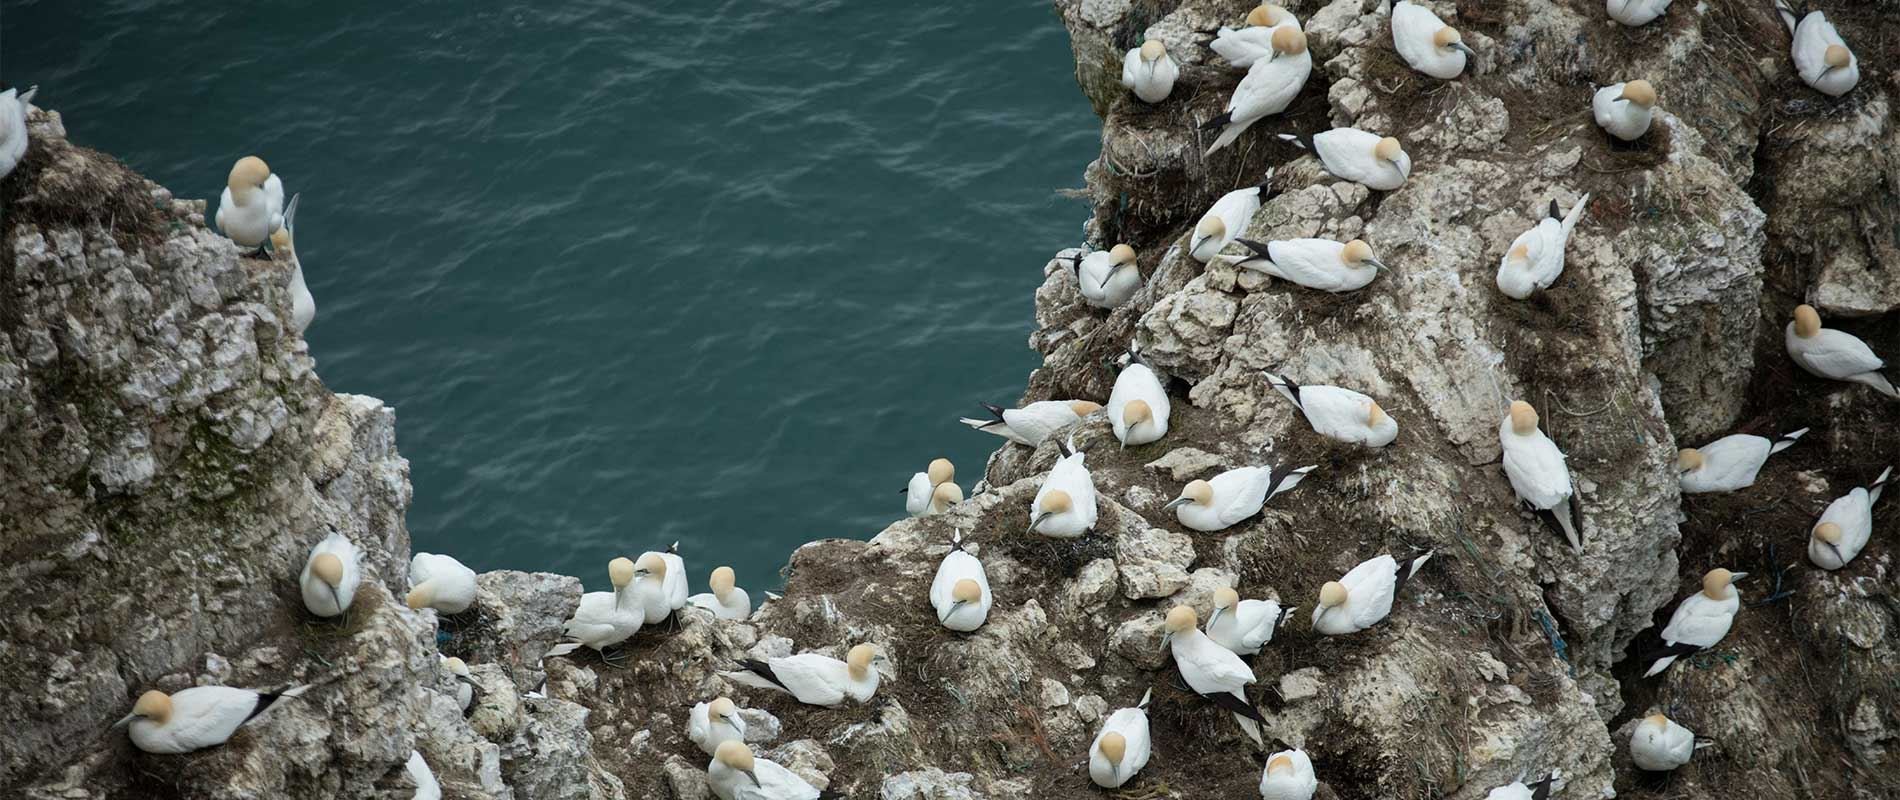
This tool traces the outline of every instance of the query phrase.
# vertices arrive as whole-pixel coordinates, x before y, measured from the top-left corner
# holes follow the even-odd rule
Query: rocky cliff
[[[482,575],[479,611],[448,624],[404,607],[408,481],[387,406],[327,389],[288,320],[287,265],[245,255],[205,226],[203,201],[178,200],[107,156],[67,143],[58,114],[35,112],[28,157],[0,187],[0,717],[0,794],[38,798],[410,797],[402,762],[419,749],[455,798],[708,798],[704,756],[682,735],[689,704],[724,693],[741,701],[760,752],[851,798],[1090,797],[1085,751],[1102,716],[1152,690],[1156,755],[1125,797],[1250,797],[1261,767],[1234,727],[1184,689],[1159,650],[1162,610],[1229,585],[1310,608],[1319,584],[1378,552],[1438,551],[1384,625],[1353,637],[1319,637],[1297,620],[1253,662],[1271,733],[1311,751],[1327,797],[1476,797],[1523,774],[1562,769],[1569,797],[1900,797],[1895,514],[1877,515],[1874,542],[1847,570],[1808,569],[1803,542],[1822,505],[1900,457],[1900,404],[1796,371],[1781,348],[1781,325],[1805,301],[1890,356],[1900,355],[1900,150],[1892,113],[1900,24],[1874,6],[1830,11],[1862,55],[1861,87],[1837,101],[1808,91],[1788,68],[1785,31],[1764,2],[1683,3],[1641,30],[1616,27],[1591,0],[1432,3],[1481,56],[1460,81],[1430,82],[1398,62],[1377,1],[1291,2],[1309,32],[1316,70],[1294,107],[1210,160],[1197,124],[1217,114],[1241,74],[1202,61],[1208,31],[1245,15],[1246,2],[1058,0],[1084,90],[1103,118],[1103,153],[1085,172],[1091,242],[1137,247],[1146,288],[1113,314],[1090,310],[1053,260],[1035,297],[1033,346],[1045,356],[1025,399],[1107,397],[1112,358],[1135,346],[1171,379],[1175,429],[1161,442],[1121,450],[1098,415],[1076,430],[1102,496],[1097,534],[1071,543],[1025,534],[1025,512],[1056,447],[999,449],[972,498],[944,515],[901,521],[868,540],[815,541],[793,554],[784,595],[743,624],[695,613],[633,639],[626,663],[540,658],[581,592],[577,578],[512,572]],[[1357,294],[1328,297],[1185,256],[1184,236],[1211,201],[1271,168],[1277,188],[1247,236],[1365,238],[1394,269]],[[186,756],[146,756],[109,728],[141,690],[209,683],[267,687],[310,682],[318,687],[220,748]],[[1495,437],[1506,397],[1533,400],[1580,481],[1587,546],[1579,555],[1513,505]],[[731,684],[716,673],[734,657],[842,651],[867,640],[891,658],[873,703],[825,710]],[[1720,647],[1645,681],[1629,650],[1714,565],[1755,573],[1740,620]],[[1257,518],[1218,536],[1188,532],[1160,509],[1186,480],[1253,463],[1318,464],[1315,474]],[[1370,454],[1321,441],[1258,376],[1264,368],[1374,393],[1402,425],[1397,442]],[[1333,180],[1269,133],[1339,124],[1399,135],[1416,165],[1405,187],[1383,194]],[[1806,425],[1814,430],[1739,495],[1679,497],[1673,453],[1730,431],[1773,433]],[[1566,203],[1593,194],[1558,285],[1525,304],[1500,298],[1492,283],[1498,256],[1553,197]],[[370,578],[344,624],[304,616],[292,580],[310,544],[335,529],[365,549]],[[937,626],[924,592],[956,529],[986,564],[998,605],[980,632],[956,635]],[[1665,783],[1636,776],[1627,760],[1628,725],[1659,709],[1715,742]],[[1588,119],[1592,86],[1639,75],[1659,86],[1661,114],[1645,143],[1611,146]],[[1171,100],[1145,106],[1116,84],[1122,52],[1159,37],[1185,68]],[[482,696],[464,716],[436,652],[465,657]]]

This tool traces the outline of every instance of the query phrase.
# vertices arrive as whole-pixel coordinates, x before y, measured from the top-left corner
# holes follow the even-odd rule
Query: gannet
[[[1653,86],[1645,80],[1636,80],[1625,83],[1618,83],[1603,87],[1595,92],[1592,103],[1593,114],[1596,124],[1620,140],[1631,141],[1642,137],[1648,130],[1657,97]]]
[[[1238,655],[1253,655],[1258,653],[1263,645],[1271,641],[1275,632],[1298,607],[1283,607],[1274,600],[1241,600],[1237,591],[1230,587],[1222,587],[1215,592],[1214,608],[1206,627],[1206,633],[1214,642]]]
[[[1312,136],[1309,142],[1294,134],[1282,134],[1278,137],[1315,153],[1329,173],[1340,179],[1359,183],[1372,190],[1389,191],[1402,186],[1409,175],[1412,160],[1395,137],[1384,137],[1354,128],[1335,128]]]
[[[689,739],[708,755],[715,755],[718,747],[728,741],[744,742],[746,723],[738,714],[736,706],[728,697],[718,697],[710,702],[699,702],[690,709],[687,735]]]
[[[129,726],[130,740],[142,751],[158,754],[179,754],[224,744],[239,728],[257,718],[275,705],[280,698],[298,697],[311,687],[304,684],[281,692],[260,692],[223,686],[203,686],[185,689],[169,695],[159,690],[149,690],[141,695],[131,713],[118,721],[113,727]]]
[[[406,772],[417,787],[413,796],[414,800],[441,800],[442,791],[439,783],[419,751],[413,751],[405,766]]]
[[[1243,688],[1256,680],[1251,670],[1239,656],[1217,644],[1197,628],[1197,615],[1190,606],[1177,605],[1166,615],[1163,647],[1170,647],[1180,674],[1192,690],[1215,705],[1232,713],[1236,722],[1258,747],[1263,745],[1259,727],[1264,721],[1262,715],[1247,699]]]
[[[31,101],[37,91],[38,86],[32,86],[23,92],[10,88],[0,92],[0,179],[3,179],[15,169],[27,150],[29,141],[26,123]]]
[[[1517,236],[1500,263],[1496,281],[1501,292],[1512,299],[1525,300],[1535,291],[1549,288],[1563,272],[1568,237],[1580,218],[1590,198],[1587,192],[1572,205],[1568,213],[1560,216],[1558,203],[1552,199],[1547,216],[1531,229]]]
[[[636,573],[635,562],[623,557],[612,559],[609,564],[610,581],[614,589],[610,592],[590,592],[583,595],[577,608],[563,626],[563,634],[569,641],[554,646],[545,653],[546,657],[556,657],[569,654],[584,646],[599,652],[619,644],[637,633],[645,621],[642,603],[635,598],[630,588]]]
[[[1310,759],[1304,751],[1297,749],[1276,752],[1270,756],[1263,771],[1259,788],[1262,800],[1310,800],[1317,788],[1317,780]]]
[[[929,463],[926,471],[914,474],[905,490],[906,496],[906,510],[912,516],[924,516],[938,513],[963,500],[962,490],[954,481],[954,466],[947,458],[937,458]]]
[[[789,769],[764,758],[756,758],[743,742],[729,741],[719,745],[707,769],[711,788],[714,794],[722,800],[823,800],[842,796],[819,791]]]
[[[1527,785],[1521,776],[1511,784],[1495,788],[1487,794],[1485,800],[1548,800],[1552,792],[1563,787],[1559,770],[1552,770],[1545,778]]]
[[[1390,25],[1395,48],[1404,61],[1414,69],[1431,77],[1448,80],[1458,77],[1466,67],[1468,57],[1475,58],[1475,53],[1463,43],[1459,31],[1448,26],[1431,10],[1406,0],[1401,0],[1392,8]]]
[[[406,603],[411,609],[432,608],[443,614],[458,614],[467,610],[476,601],[476,573],[451,556],[419,552],[413,556],[410,565],[411,588],[406,597]]]
[[[1607,0],[1607,12],[1613,20],[1626,26],[1634,27],[1644,25],[1665,13],[1672,0]]]
[[[1118,244],[1107,251],[1095,251],[1076,260],[1076,276],[1080,293],[1086,302],[1095,307],[1112,310],[1127,302],[1141,286],[1141,277],[1137,263],[1137,251],[1125,244]]]
[[[993,599],[985,569],[981,561],[961,548],[961,531],[953,534],[952,549],[939,564],[929,591],[929,599],[941,624],[951,630],[965,632],[976,630],[983,624],[992,605]]]
[[[1148,690],[1136,707],[1119,709],[1109,716],[1091,745],[1089,756],[1089,776],[1095,784],[1104,788],[1113,789],[1121,787],[1144,767],[1150,757],[1150,740],[1149,723],[1146,710],[1153,690]]]
[[[247,156],[238,160],[229,173],[227,185],[220,198],[220,204],[214,218],[220,230],[240,246],[262,250],[264,245],[283,224],[284,194],[281,178],[271,172],[263,160],[255,156]]]
[[[1179,497],[1165,505],[1163,511],[1173,510],[1183,526],[1202,532],[1211,532],[1223,530],[1257,514],[1268,499],[1294,487],[1317,466],[1311,465],[1302,468],[1274,470],[1270,467],[1242,467],[1220,473],[1209,480],[1194,480],[1185,485]]]
[[[1566,457],[1538,427],[1538,416],[1531,404],[1515,400],[1498,428],[1503,453],[1502,464],[1516,497],[1565,537],[1575,551],[1581,552],[1581,506],[1574,496],[1573,484],[1566,465]]]
[[[1190,239],[1189,252],[1194,259],[1203,263],[1208,262],[1247,227],[1267,196],[1273,175],[1270,170],[1261,184],[1231,191],[1219,198],[1199,220]]]
[[[720,673],[739,684],[787,692],[803,704],[835,707],[848,697],[856,702],[868,702],[878,688],[879,674],[872,662],[883,658],[872,644],[859,644],[850,649],[845,662],[813,652],[765,660],[743,659],[737,662],[740,669]]]
[[[1124,58],[1121,76],[1123,86],[1132,90],[1139,99],[1150,104],[1160,103],[1168,97],[1178,76],[1178,68],[1159,39],[1149,39],[1138,48],[1128,51]]]
[[[1808,556],[1815,565],[1827,570],[1840,569],[1857,556],[1869,540],[1872,528],[1872,507],[1879,499],[1893,469],[1888,466],[1870,487],[1856,487],[1846,495],[1836,499],[1827,507],[1812,530],[1808,546]]]
[[[735,585],[736,575],[730,566],[719,566],[713,570],[709,577],[710,592],[692,595],[688,599],[691,604],[711,611],[720,619],[744,621],[749,618],[752,608],[748,592]]]
[[[1242,238],[1236,238],[1249,252],[1241,256],[1222,256],[1230,263],[1270,275],[1309,288],[1338,293],[1358,290],[1371,282],[1380,270],[1386,268],[1364,241],[1355,239],[1345,243],[1314,238],[1270,241],[1262,243]]]
[[[1205,153],[1210,155],[1232,143],[1256,121],[1284,111],[1300,92],[1311,73],[1312,61],[1303,32],[1295,26],[1275,27],[1270,35],[1270,53],[1254,61],[1226,104],[1223,113],[1201,125],[1201,132],[1222,129]]]
[[[1320,632],[1329,635],[1344,635],[1364,630],[1378,623],[1389,615],[1395,597],[1405,584],[1434,554],[1428,551],[1401,564],[1390,555],[1381,555],[1357,565],[1338,581],[1324,584],[1319,594],[1319,601],[1312,615],[1312,626]]]
[[[1812,307],[1804,304],[1795,309],[1793,321],[1786,327],[1784,335],[1787,350],[1794,362],[1811,374],[1828,379],[1863,383],[1890,397],[1900,398],[1900,392],[1882,371],[1886,363],[1858,337],[1842,331],[1822,328],[1819,316]]]
[[[1630,746],[1631,761],[1639,768],[1651,771],[1670,771],[1689,762],[1694,752],[1699,746],[1692,731],[1658,713],[1648,716],[1633,728]]]
[[[361,580],[360,553],[353,543],[340,533],[332,532],[311,549],[299,578],[300,588],[304,605],[313,614],[320,617],[335,617],[346,613],[352,604],[357,587]]]
[[[1840,96],[1852,90],[1858,81],[1859,75],[1857,58],[1822,11],[1811,11],[1797,21],[1797,13],[1782,0],[1777,0],[1775,7],[1792,34],[1791,56],[1798,74],[1804,82],[1814,89],[1830,96]]]
[[[1102,408],[1100,404],[1084,400],[1046,400],[1031,403],[1019,409],[1007,409],[986,403],[980,403],[991,415],[991,419],[985,420],[962,418],[960,422],[973,428],[1000,436],[1015,443],[1033,447],[1038,446],[1050,433],[1074,423]]]
[[[688,591],[683,562],[676,554],[647,551],[635,563],[634,582],[631,588],[632,599],[636,600],[643,612],[645,624],[654,624],[666,619],[676,610],[687,605]]]
[[[290,260],[292,271],[288,288],[292,308],[291,323],[294,330],[300,334],[305,331],[315,315],[315,303],[305,281],[300,260],[295,251],[294,240],[294,216],[299,204],[300,193],[291,197],[284,210],[282,227],[271,234],[272,248],[274,252],[285,254]]]
[[[1372,398],[1358,392],[1333,386],[1296,384],[1283,376],[1272,372],[1262,372],[1268,383],[1294,403],[1317,433],[1342,442],[1375,448],[1384,446],[1394,440],[1398,429],[1396,424]]]
[[[1301,24],[1293,14],[1278,5],[1263,4],[1250,11],[1245,21],[1246,26],[1238,29],[1224,26],[1218,29],[1216,38],[1207,45],[1236,68],[1245,69],[1251,67],[1255,61],[1273,52],[1271,37],[1278,28],[1284,26],[1303,31]]]
[[[439,665],[455,682],[455,698],[460,710],[466,712],[474,702],[478,693],[478,689],[466,664],[461,658],[438,655]]]
[[[1684,493],[1732,492],[1752,485],[1759,471],[1769,457],[1794,445],[1810,429],[1802,428],[1783,435],[1772,441],[1764,437],[1744,434],[1726,436],[1700,448],[1685,448],[1678,451],[1679,490]]]
[[[1055,538],[1077,538],[1092,529],[1097,519],[1096,494],[1091,475],[1084,463],[1085,453],[1075,449],[1071,440],[1068,447],[1072,452],[1057,462],[1045,478],[1029,508],[1031,531]]]
[[[1732,587],[1733,583],[1746,577],[1747,573],[1734,573],[1722,568],[1715,568],[1704,575],[1701,591],[1681,600],[1661,634],[1663,645],[1644,654],[1641,659],[1652,663],[1643,677],[1649,677],[1663,672],[1681,656],[1692,654],[1716,645],[1726,636],[1740,607],[1739,592]]]
[[[1146,444],[1159,440],[1167,433],[1171,414],[1171,403],[1160,380],[1150,368],[1136,360],[1124,368],[1117,377],[1106,406],[1113,433],[1123,447]]]

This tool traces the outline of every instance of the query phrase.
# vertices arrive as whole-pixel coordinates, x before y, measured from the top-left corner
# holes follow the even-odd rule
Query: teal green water
[[[899,488],[933,456],[952,457],[967,489],[997,440],[956,424],[980,399],[1011,403],[1037,359],[1025,346],[1041,266],[1049,254],[1078,240],[1087,209],[1056,196],[1098,151],[1099,127],[1075,84],[1065,31],[1044,0],[980,2],[292,2],[230,5],[164,0],[7,0],[0,80],[41,86],[38,103],[61,111],[73,140],[114,154],[183,197],[215,198],[235,157],[256,152],[302,197],[297,242],[319,313],[306,338],[330,387],[380,397],[394,406],[416,493],[409,523],[417,549],[452,553],[475,567],[560,571],[603,585],[605,560],[680,540],[697,590],[714,563],[732,563],[743,586],[771,588],[792,549],[817,537],[869,537],[903,513]]]

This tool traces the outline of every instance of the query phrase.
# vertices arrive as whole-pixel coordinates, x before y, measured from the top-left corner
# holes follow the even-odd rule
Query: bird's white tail
[[[1435,550],[1428,550],[1422,555],[1414,559],[1411,563],[1410,569],[1407,575],[1408,578],[1415,575],[1435,554]]]
[[[1576,201],[1562,220],[1562,231],[1567,238],[1580,219],[1591,197],[1587,192],[1580,199]]]
[[[1676,661],[1677,656],[1667,656],[1657,659],[1643,676],[1644,678],[1651,677],[1664,671]]]
[[[34,85],[24,91],[16,95],[17,101],[24,107],[29,104],[36,94],[39,87]]]
[[[981,420],[969,418],[960,418],[959,422],[980,431],[1007,438],[1007,427],[997,420]]]
[[[1809,432],[1810,428],[1803,428],[1792,432],[1783,434],[1772,444],[1770,454],[1778,453],[1794,445],[1799,438]]]
[[[1891,398],[1900,399],[1900,390],[1896,390],[1894,384],[1883,374],[1877,371],[1870,371],[1851,376],[1847,379],[1868,385],[1877,391]]]
[[[279,697],[300,697],[315,685],[313,684],[304,684],[284,691],[279,693]]]
[[[1775,0],[1774,7],[1790,31],[1791,35],[1796,31],[1798,25],[1798,21],[1792,8],[1780,0]]]
[[[559,657],[568,655],[578,650],[582,646],[576,642],[565,642],[556,645],[551,648],[544,654],[544,658]]]
[[[1876,480],[1869,488],[1869,505],[1870,507],[1879,500],[1883,490],[1888,481],[1892,471],[1892,467],[1888,466],[1880,475]]]
[[[724,677],[741,684],[757,688],[761,688],[781,692],[786,692],[784,688],[754,673],[743,670],[733,670],[719,673]]]
[[[1232,715],[1236,722],[1251,739],[1257,747],[1264,748],[1264,743],[1258,723],[1240,714],[1236,713]]]
[[[1309,465],[1304,467],[1292,470],[1280,476],[1270,495],[1269,499],[1294,488],[1308,475],[1316,469],[1317,465]]]
[[[1144,694],[1137,707],[1145,710],[1151,702],[1152,690],[1150,687]]]
[[[1252,123],[1250,122],[1229,122],[1204,155],[1210,155],[1235,141]]]

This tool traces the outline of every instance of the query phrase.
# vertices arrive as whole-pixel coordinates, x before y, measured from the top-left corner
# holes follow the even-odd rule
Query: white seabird
[[[1857,487],[1829,504],[1812,530],[1808,546],[1809,559],[1817,566],[1828,571],[1842,568],[1859,554],[1869,540],[1872,529],[1872,507],[1877,503],[1893,469],[1888,466],[1870,487]]]
[[[1019,409],[1007,409],[986,403],[980,403],[993,417],[987,420],[963,418],[959,422],[975,429],[997,435],[1015,443],[1032,447],[1038,446],[1050,433],[1074,423],[1102,408],[1100,404],[1084,400],[1044,400],[1030,403]]]
[[[442,792],[439,782],[419,751],[413,750],[405,766],[406,772],[417,787],[413,796],[413,800],[440,800]]]
[[[1377,259],[1369,245],[1358,239],[1343,243],[1325,239],[1309,238],[1260,242],[1242,238],[1236,238],[1249,252],[1240,256],[1222,256],[1230,263],[1288,281],[1304,287],[1336,293],[1355,291],[1369,284],[1385,265]]]
[[[1114,435],[1124,447],[1142,445],[1159,440],[1167,433],[1171,414],[1171,404],[1162,383],[1151,368],[1135,360],[1119,372],[1106,406]]]
[[[411,588],[404,601],[412,609],[432,608],[442,614],[459,614],[471,607],[476,599],[476,573],[458,560],[450,556],[419,552],[412,557],[410,565]]]
[[[239,729],[275,706],[279,699],[297,697],[309,689],[309,684],[278,692],[260,692],[223,686],[202,686],[185,689],[169,695],[159,690],[149,690],[140,696],[131,713],[118,721],[113,727],[130,726],[129,735],[134,745],[144,752],[159,754],[179,754],[224,744]]]
[[[1209,480],[1194,480],[1185,485],[1179,497],[1164,506],[1163,511],[1173,510],[1183,526],[1202,532],[1211,532],[1223,530],[1257,514],[1271,497],[1295,487],[1316,465],[1301,468],[1276,470],[1270,467],[1256,466],[1242,467],[1220,473]]]
[[[1810,429],[1802,428],[1783,435],[1772,441],[1764,437],[1744,434],[1726,436],[1700,448],[1685,448],[1678,451],[1679,490],[1683,493],[1731,492],[1753,485],[1759,471],[1769,457],[1794,445]]]
[[[314,319],[316,310],[314,299],[307,286],[299,257],[295,252],[294,235],[294,216],[299,204],[300,194],[292,196],[284,210],[282,227],[271,234],[272,249],[276,253],[282,253],[289,258],[292,268],[288,290],[291,301],[291,326],[297,333],[303,333]]]
[[[692,605],[712,611],[720,619],[744,621],[749,618],[752,608],[749,595],[744,589],[737,587],[735,573],[730,566],[719,566],[712,571],[709,577],[710,592],[692,595],[687,599]]]
[[[1244,231],[1267,197],[1273,175],[1270,170],[1261,184],[1231,191],[1220,197],[1198,221],[1189,241],[1189,254],[1197,261],[1207,263],[1235,237]]]
[[[1463,43],[1459,31],[1446,25],[1432,10],[1406,0],[1401,0],[1392,7],[1390,25],[1395,48],[1404,61],[1414,69],[1431,77],[1447,80],[1458,77],[1465,69],[1468,57],[1475,58],[1475,53]]]
[[[827,795],[787,768],[767,759],[756,758],[743,742],[729,741],[719,745],[707,769],[712,792],[722,800],[820,800]]]
[[[1607,13],[1615,21],[1626,26],[1634,27],[1644,25],[1665,13],[1672,0],[1607,0]]]
[[[1251,668],[1233,652],[1220,646],[1197,628],[1197,615],[1190,606],[1176,605],[1166,616],[1163,646],[1170,648],[1183,679],[1194,692],[1232,714],[1236,722],[1258,747],[1263,744],[1259,726],[1265,722],[1263,716],[1247,699],[1244,687],[1256,681]]]
[[[37,91],[38,86],[31,86],[22,93],[12,87],[0,92],[0,179],[4,179],[15,169],[27,150],[29,139],[26,123],[31,101]]]
[[[1316,154],[1329,173],[1340,179],[1359,183],[1372,190],[1389,191],[1401,187],[1409,175],[1411,160],[1398,139],[1379,135],[1354,128],[1335,128],[1312,136],[1309,141],[1293,134],[1280,134],[1279,138]]]
[[[688,603],[688,590],[683,561],[672,551],[664,553],[652,551],[644,552],[635,563],[634,580],[631,590],[632,596],[642,610],[645,624],[657,624]]]
[[[1695,750],[1704,745],[1696,742],[1694,732],[1658,713],[1648,716],[1634,727],[1630,743],[1630,758],[1637,768],[1652,771],[1671,771],[1689,762]]]
[[[332,532],[311,549],[299,578],[302,599],[306,609],[316,616],[328,618],[345,614],[353,603],[355,592],[361,581],[360,553],[354,544],[340,533]]]
[[[955,470],[952,462],[944,458],[938,458],[931,461],[924,472],[915,473],[904,490],[906,494],[906,510],[912,516],[924,516],[938,513],[963,500],[963,493],[954,480]]]
[[[1689,655],[1714,646],[1726,636],[1740,607],[1739,593],[1731,584],[1746,577],[1747,573],[1734,573],[1722,568],[1715,568],[1704,575],[1701,591],[1681,600],[1661,634],[1662,646],[1642,655],[1651,665],[1643,676],[1649,677],[1663,672],[1681,656]]]
[[[227,186],[222,193],[214,219],[219,229],[241,247],[260,249],[283,224],[284,192],[280,178],[272,172],[263,160],[255,156],[246,156],[236,162],[228,175]]]
[[[1312,61],[1303,31],[1294,26],[1281,26],[1273,29],[1270,35],[1270,52],[1264,57],[1254,61],[1228,101],[1222,114],[1201,125],[1200,131],[1222,130],[1205,153],[1210,155],[1232,143],[1249,127],[1260,119],[1283,112],[1299,94],[1311,73]]]
[[[939,564],[929,591],[929,599],[941,624],[951,630],[963,632],[974,631],[983,624],[992,605],[993,599],[984,566],[980,560],[963,549],[960,531],[953,534],[952,549]]]
[[[1282,607],[1276,600],[1241,600],[1237,591],[1230,587],[1222,587],[1215,592],[1214,608],[1206,627],[1206,633],[1214,642],[1238,655],[1253,655],[1258,653],[1263,645],[1271,641],[1275,632],[1297,608],[1293,606]]]
[[[1262,4],[1250,11],[1242,28],[1220,27],[1214,40],[1208,43],[1208,47],[1228,61],[1231,66],[1241,69],[1250,68],[1256,61],[1273,53],[1271,38],[1275,31],[1283,26],[1303,31],[1301,24],[1287,9],[1274,4]]]
[[[1776,0],[1776,9],[1792,33],[1791,56],[1799,76],[1810,87],[1825,94],[1838,97],[1852,90],[1859,80],[1858,59],[1822,11],[1811,11],[1797,21],[1796,12],[1781,0]]]
[[[1304,751],[1297,749],[1276,752],[1270,756],[1263,770],[1259,791],[1263,800],[1310,800],[1317,788],[1317,779],[1309,757]]]
[[[1592,109],[1596,124],[1620,140],[1631,141],[1642,137],[1649,128],[1657,96],[1654,87],[1646,80],[1634,80],[1624,83],[1612,84],[1598,89],[1593,96]]]
[[[845,661],[814,653],[772,658],[766,660],[744,659],[737,662],[740,669],[720,673],[726,677],[744,685],[787,692],[802,703],[821,706],[837,706],[847,698],[860,703],[869,701],[878,687],[879,673],[873,666],[873,661],[882,658],[873,645],[866,643],[852,647]]]
[[[439,666],[450,675],[455,684],[455,698],[459,709],[466,712],[476,699],[477,689],[469,669],[461,658],[438,655]]]
[[[729,740],[744,743],[746,724],[738,714],[736,706],[728,697],[718,697],[711,701],[697,703],[690,710],[687,737],[708,755],[716,755],[717,748]]]
[[[1564,786],[1560,771],[1552,770],[1546,777],[1530,784],[1525,784],[1522,776],[1510,784],[1492,789],[1486,796],[1485,800],[1548,800],[1552,792]]]
[[[1512,299],[1526,300],[1533,292],[1549,288],[1561,274],[1564,267],[1567,241],[1591,197],[1587,192],[1573,204],[1567,214],[1559,215],[1559,207],[1554,198],[1550,203],[1548,214],[1533,227],[1516,237],[1500,264],[1496,282],[1501,292]]]
[[[1160,40],[1149,39],[1138,48],[1128,51],[1124,58],[1121,76],[1122,85],[1132,90],[1135,95],[1144,102],[1151,104],[1160,103],[1168,97],[1180,72]]]
[[[1405,584],[1433,555],[1433,551],[1428,551],[1402,564],[1389,555],[1381,555],[1357,565],[1338,581],[1325,583],[1319,594],[1319,601],[1312,615],[1312,626],[1322,634],[1341,635],[1353,633],[1372,627],[1389,615],[1395,597]]]
[[[1836,380],[1863,383],[1890,397],[1900,398],[1900,392],[1882,371],[1886,363],[1860,339],[1843,331],[1823,328],[1816,309],[1804,304],[1795,309],[1793,321],[1786,327],[1784,334],[1786,349],[1797,365],[1815,376]]]
[[[1095,307],[1112,310],[1127,302],[1141,286],[1142,279],[1138,268],[1136,251],[1127,244],[1117,244],[1109,250],[1092,252],[1075,259],[1075,275],[1080,293],[1086,302]]]
[[[1075,449],[1072,439],[1068,442],[1070,454],[1055,463],[1029,506],[1030,531],[1054,538],[1077,538],[1091,530],[1097,519],[1098,512],[1092,476],[1085,465],[1085,453]]]
[[[577,608],[563,626],[563,634],[569,641],[558,644],[548,650],[544,657],[556,657],[569,654],[584,646],[599,652],[623,642],[638,632],[645,621],[643,607],[630,590],[636,572],[635,563],[624,557],[612,559],[609,564],[610,581],[614,589],[610,592],[590,592],[583,595]]]
[[[1574,496],[1573,482],[1567,468],[1565,455],[1538,427],[1538,414],[1529,403],[1515,400],[1498,428],[1503,453],[1502,464],[1516,497],[1542,519],[1565,537],[1575,551],[1581,552],[1581,505]]]
[[[1091,745],[1089,756],[1089,774],[1092,781],[1103,788],[1114,789],[1121,787],[1144,767],[1150,756],[1150,735],[1147,709],[1152,693],[1149,689],[1136,707],[1119,709],[1109,716]]]
[[[1395,440],[1398,429],[1397,425],[1372,398],[1352,390],[1326,385],[1299,385],[1274,372],[1262,372],[1269,384],[1294,403],[1317,433],[1341,442],[1375,448],[1382,447]]]

